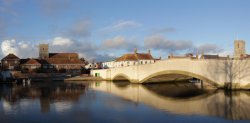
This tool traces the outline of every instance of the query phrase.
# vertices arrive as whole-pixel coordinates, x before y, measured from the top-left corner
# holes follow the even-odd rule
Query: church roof
[[[76,53],[49,53],[49,58],[61,58],[70,59],[74,58],[78,59],[78,54]]]
[[[45,59],[41,62],[43,62],[43,64],[83,64],[84,66],[84,62],[79,59],[68,59],[54,58],[47,58],[49,59]]]

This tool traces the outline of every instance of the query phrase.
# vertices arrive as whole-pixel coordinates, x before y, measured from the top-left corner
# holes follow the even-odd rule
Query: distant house
[[[86,65],[85,64],[85,69],[98,69],[102,68],[102,63],[90,63]]]
[[[200,58],[201,59],[212,59],[225,60],[230,59],[229,55],[225,57],[224,57],[217,55],[206,55],[202,54]]]
[[[219,55],[204,55],[202,54],[200,58],[201,59],[219,59]]]
[[[129,66],[140,64],[147,64],[154,63],[155,61],[155,60],[152,56],[150,51],[149,49],[148,53],[138,53],[136,48],[134,51],[134,53],[130,54],[125,54],[122,56],[116,59],[115,64],[114,62],[114,67],[118,67]]]
[[[113,68],[115,63],[115,60],[111,61],[105,62],[102,63],[102,68],[106,69],[109,68]]]
[[[38,59],[21,59],[20,62],[21,69],[25,70],[26,68],[27,72],[31,72],[35,70],[40,69],[42,65]]]
[[[168,59],[198,59],[198,55],[194,56],[192,53],[188,53],[184,55],[176,55],[170,54],[168,57]]]
[[[150,50],[149,49],[148,53],[139,53],[138,54],[137,49],[135,49],[134,52],[135,53],[125,54],[113,61],[105,62],[102,63],[102,67],[105,68],[112,68],[119,67],[130,66],[142,64],[148,64],[155,63],[156,60],[160,60],[158,59],[154,59],[151,54]]]
[[[19,58],[15,55],[11,53],[9,54],[2,59],[1,61],[2,65],[1,63],[2,70],[7,70],[5,69],[12,70],[17,70],[21,67],[19,66],[20,62],[20,58]]]

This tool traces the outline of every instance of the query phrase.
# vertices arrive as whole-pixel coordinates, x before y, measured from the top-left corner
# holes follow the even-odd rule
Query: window
[[[141,61],[141,64],[143,64],[143,61]]]
[[[9,62],[5,61],[3,62],[7,64]]]
[[[145,61],[145,64],[147,64],[147,61]]]

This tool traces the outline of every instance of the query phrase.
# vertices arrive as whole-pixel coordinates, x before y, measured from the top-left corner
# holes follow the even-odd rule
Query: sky
[[[0,0],[0,59],[9,53],[13,53],[17,55],[21,58],[26,58],[30,57],[34,58],[38,57],[38,45],[44,43],[49,43],[50,52],[76,52],[87,60],[108,61],[127,53],[133,53],[135,48],[140,52],[146,52],[150,49],[153,56],[156,58],[160,57],[165,58],[171,53],[179,55],[187,53],[199,53],[203,52],[208,54],[233,55],[233,41],[236,39],[241,39],[246,41],[246,49],[249,53],[250,29],[250,1],[248,0]]]

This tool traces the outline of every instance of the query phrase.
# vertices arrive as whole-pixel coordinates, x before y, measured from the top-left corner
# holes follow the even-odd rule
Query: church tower
[[[241,58],[241,57],[246,55],[245,46],[245,41],[243,40],[235,40],[234,43],[234,58]]]
[[[39,58],[42,59],[49,58],[49,48],[48,50],[49,46],[48,44],[39,44]]]

